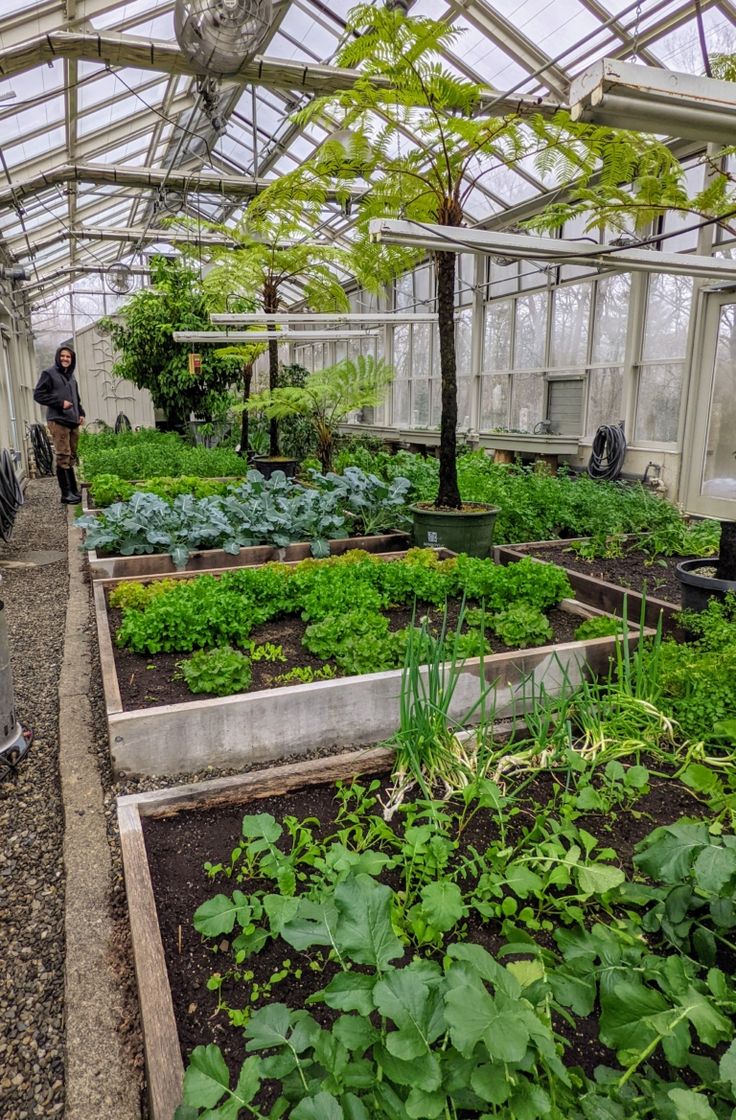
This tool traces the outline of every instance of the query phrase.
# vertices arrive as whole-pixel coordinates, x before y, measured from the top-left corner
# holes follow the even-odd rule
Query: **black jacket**
[[[62,346],[57,350],[54,365],[41,373],[33,394],[34,400],[47,408],[47,420],[56,422],[69,427],[78,427],[81,418],[86,415],[80,399],[78,386],[74,374],[76,363],[76,356],[69,346]],[[66,370],[60,365],[59,356],[62,349],[69,350],[72,355],[72,362]],[[71,401],[71,407],[63,409],[64,400]]]

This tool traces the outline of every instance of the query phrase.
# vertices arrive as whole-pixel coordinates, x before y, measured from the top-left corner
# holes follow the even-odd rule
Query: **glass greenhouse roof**
[[[295,127],[290,117],[310,94],[278,84],[252,86],[228,79],[216,82],[183,72],[174,34],[173,0],[36,0],[32,3],[0,0],[0,262],[22,264],[33,286],[33,299],[43,303],[81,274],[88,290],[97,286],[93,270],[120,259],[144,265],[154,233],[174,204],[162,193],[161,174],[205,175],[220,182],[220,191],[174,191],[175,201],[192,217],[210,220],[242,213],[243,196],[229,196],[236,179],[271,178],[296,167],[327,137],[319,126]],[[599,58],[614,57],[696,74],[705,73],[694,0],[473,0],[416,0],[411,13],[446,19],[459,29],[446,61],[451,69],[495,90],[565,103],[571,79]],[[260,52],[263,58],[320,67],[332,63],[342,43],[350,0],[276,0],[272,25]],[[477,222],[521,204],[528,208],[547,188],[529,162],[492,168],[469,198],[468,215]],[[699,0],[708,54],[736,53],[736,8],[730,0]],[[96,57],[95,33],[114,40],[124,58],[128,39],[153,43],[150,68],[106,62]],[[349,236],[350,222],[336,205],[326,210],[319,237]],[[140,171],[125,183],[110,182],[112,170]],[[158,174],[158,181],[143,185],[148,170]],[[52,38],[56,32],[73,33],[64,41]]]

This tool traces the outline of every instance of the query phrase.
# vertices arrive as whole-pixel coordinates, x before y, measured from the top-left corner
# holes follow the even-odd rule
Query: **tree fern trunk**
[[[272,392],[279,387],[278,343],[274,338],[268,341],[269,365],[269,388]],[[267,281],[264,286],[263,297],[264,312],[275,313],[278,309],[278,291],[275,285]],[[272,419],[269,426],[269,454],[273,457],[279,456],[279,441],[278,424],[276,420]],[[267,330],[276,331],[276,323],[267,323]]]
[[[437,257],[437,287],[441,382],[441,407],[439,489],[435,505],[439,507],[460,508],[462,504],[458,487],[456,457],[457,403],[457,388],[454,313],[456,254],[448,252],[438,252]]]

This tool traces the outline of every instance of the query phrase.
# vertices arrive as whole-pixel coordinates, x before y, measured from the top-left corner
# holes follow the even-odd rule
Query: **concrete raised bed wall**
[[[97,583],[93,590],[113,769],[139,775],[191,773],[208,766],[231,768],[274,761],[344,744],[365,745],[387,740],[400,726],[401,669],[176,704],[124,711],[117,676],[103,584]],[[461,667],[450,714],[459,721],[478,700],[481,665],[486,682],[495,682],[495,708],[485,716],[500,720],[524,715],[543,684],[546,695],[556,695],[569,684],[576,685],[585,677],[606,672],[616,644],[615,638],[607,637],[468,659]],[[562,600],[561,608],[586,619],[602,612],[573,600]],[[631,631],[628,641],[635,643],[639,632]]]
[[[664,631],[673,635],[680,632],[674,618],[681,608],[670,602],[616,585],[565,566],[562,555],[557,566],[564,568],[578,601],[585,603],[607,613],[622,617],[625,608],[629,622],[637,624],[641,616],[642,605],[645,601],[645,613],[644,620],[647,627],[656,628],[661,618]],[[567,547],[570,541],[550,540],[548,541],[526,542],[522,545],[493,547],[493,556],[497,563],[507,565],[523,559],[533,559],[541,564],[551,562],[531,555],[528,550],[538,548]],[[580,540],[588,538],[574,538]]]
[[[118,798],[118,819],[144,1042],[148,1094],[151,1120],[171,1120],[182,1098],[183,1064],[141,820],[145,816],[168,816],[183,810],[215,808],[219,806],[241,804],[312,785],[386,771],[391,766],[392,754],[385,750],[358,751],[242,775]]]
[[[222,550],[202,550],[191,553],[183,572],[188,573],[260,565],[271,561],[292,562],[311,557],[310,543],[300,542],[281,548],[266,545],[241,548],[239,555],[233,555]],[[179,573],[168,554],[149,554],[130,556],[100,557],[95,550],[87,550],[92,579],[136,579],[143,576],[160,575],[174,575]],[[393,552],[410,547],[410,537],[404,533],[397,532],[381,535],[335,539],[329,542],[331,555],[340,555],[353,548],[375,553]]]

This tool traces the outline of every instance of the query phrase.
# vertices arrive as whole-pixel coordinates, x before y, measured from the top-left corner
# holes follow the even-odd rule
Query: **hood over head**
[[[62,345],[57,350],[55,356],[55,366],[61,371],[70,375],[74,372],[76,365],[76,354],[70,345]],[[65,350],[71,354],[71,364],[67,367],[63,367],[60,362],[60,354]]]

